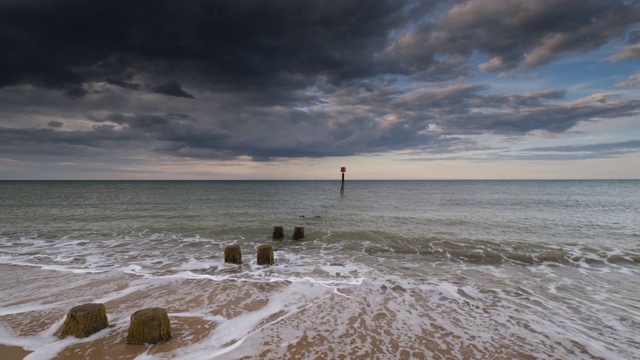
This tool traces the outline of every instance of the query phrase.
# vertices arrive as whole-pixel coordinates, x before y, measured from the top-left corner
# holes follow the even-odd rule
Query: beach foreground
[[[445,263],[429,265],[429,269],[420,269],[414,264],[394,264],[414,276],[404,279],[391,276],[377,278],[374,271],[366,274],[342,264],[322,264],[312,269],[290,262],[272,267],[260,267],[250,263],[240,267],[213,263],[211,267],[178,272],[168,270],[166,275],[135,274],[136,270],[81,274],[14,265],[0,265],[2,304],[0,357],[5,359],[25,357],[29,359],[117,359],[174,358],[195,359],[284,358],[389,359],[393,358],[444,359],[481,358],[524,359],[547,358],[615,358],[638,355],[638,349],[620,347],[626,342],[633,346],[635,319],[621,310],[603,314],[599,305],[577,299],[561,308],[552,303],[565,297],[560,293],[578,291],[569,284],[541,285],[548,274],[538,274],[541,289],[524,288],[509,283],[509,272],[531,271],[524,267],[515,265],[496,270],[493,266],[459,272],[457,281],[447,274],[453,268]],[[125,345],[130,314],[146,307],[166,307],[169,313],[173,335],[172,340],[153,346]],[[106,305],[110,327],[86,339],[58,339],[53,335],[63,323],[66,312],[74,305],[98,301]],[[466,285],[472,272],[476,273],[474,286]],[[627,328],[615,328],[616,323]]]
[[[353,182],[344,197],[332,193],[332,182],[141,182],[0,182],[0,358],[7,359],[435,359],[640,359],[640,307],[637,300],[640,287],[640,229],[635,217],[640,211],[640,182]],[[139,310],[152,307],[167,308],[174,337],[154,346],[125,344],[130,315]],[[86,339],[58,339],[55,335],[72,306],[97,302],[105,305],[110,326]],[[256,251],[261,243],[275,246],[275,265],[257,266]],[[224,264],[224,249],[231,244],[242,247],[242,265]],[[271,239],[272,225],[283,224],[286,238],[278,242]],[[298,241],[291,240],[294,226],[304,226],[305,237]],[[271,201],[287,197],[287,202]]]
[[[40,270],[1,266],[0,271],[5,285],[16,271],[31,273],[37,280],[21,287],[20,293],[48,293],[46,297],[37,295],[6,306],[2,318],[5,342],[23,345],[23,350],[13,346],[0,347],[2,359],[20,358],[30,351],[28,358],[84,359],[88,358],[123,359],[150,356],[162,358],[176,357],[183,358],[340,358],[359,359],[382,358],[472,358],[476,355],[527,358],[515,347],[511,349],[508,342],[479,340],[487,334],[477,334],[478,340],[464,342],[461,335],[453,332],[446,323],[438,324],[439,315],[430,313],[447,310],[436,305],[443,300],[429,297],[455,297],[457,305],[477,309],[477,316],[487,318],[490,311],[480,309],[472,296],[445,292],[453,290],[433,286],[430,292],[407,289],[393,282],[378,284],[374,281],[366,281],[351,274],[337,274],[334,283],[322,283],[307,279],[275,281],[268,279],[270,269],[264,269],[266,280],[242,280],[242,268],[230,268],[215,276],[192,274],[192,278],[170,276],[152,279],[126,274],[76,274],[44,273]],[[139,309],[152,306],[166,307],[170,314],[173,338],[167,342],[153,346],[125,345],[125,340],[130,314]],[[66,309],[76,304],[96,301],[105,303],[111,327],[85,339],[68,338],[59,341],[53,334],[62,324]],[[11,293],[12,287],[2,288],[2,293]],[[37,309],[24,302],[41,304]]]

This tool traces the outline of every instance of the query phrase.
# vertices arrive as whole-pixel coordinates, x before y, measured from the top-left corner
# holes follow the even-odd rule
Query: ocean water
[[[75,358],[283,359],[410,359],[640,359],[640,181],[346,181],[345,196],[339,196],[340,181],[2,181],[0,185],[0,345],[0,355],[21,348],[28,359]],[[131,313],[144,307],[167,307],[172,324],[173,339],[155,346],[137,346],[124,343]],[[85,339],[58,339],[55,335],[70,307],[89,302],[105,302],[111,327]],[[274,266],[257,266],[255,252],[259,244],[272,244],[276,250]],[[235,244],[242,246],[243,265],[223,264],[224,247]],[[274,242],[271,237],[273,225],[284,225],[286,239]],[[294,226],[304,226],[305,238],[299,242],[291,239]]]

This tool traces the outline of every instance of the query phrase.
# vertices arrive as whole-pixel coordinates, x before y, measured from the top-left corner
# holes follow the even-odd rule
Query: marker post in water
[[[342,179],[342,183],[340,191],[341,196],[342,195],[344,195],[344,181],[345,177],[346,167],[341,167]]]

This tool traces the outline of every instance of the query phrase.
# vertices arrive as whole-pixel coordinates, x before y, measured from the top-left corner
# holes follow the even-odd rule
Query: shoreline
[[[115,270],[74,272],[33,266],[0,264],[0,359],[22,358],[31,353],[38,359],[133,359],[137,357],[193,359],[311,358],[388,359],[475,358],[561,359],[573,357],[592,359],[631,356],[638,351],[632,347],[634,322],[626,323],[614,314],[602,314],[599,307],[590,307],[588,294],[579,283],[551,282],[565,276],[584,275],[581,268],[554,263],[525,266],[506,264],[491,265],[448,262],[407,263],[392,261],[383,264],[365,262],[383,258],[361,255],[349,264],[310,266],[293,260],[267,268],[250,265],[171,271],[158,269],[153,274],[140,269],[133,273],[130,266]],[[129,345],[125,343],[130,314],[148,307],[165,307],[169,314],[173,337],[167,342],[151,346]],[[70,308],[89,302],[105,303],[110,326],[86,339],[58,339],[54,336]],[[585,336],[584,332],[592,323],[605,324],[613,319],[621,321],[627,333]],[[614,282],[629,278],[626,273],[602,273]],[[578,321],[572,313],[579,306],[587,321]],[[524,277],[529,279],[527,286],[511,282]],[[570,331],[563,327],[568,324],[575,328]],[[558,296],[577,294],[564,299]]]
[[[413,311],[394,309],[389,303],[405,297],[408,291],[399,285],[393,288],[371,284],[330,288],[313,282],[295,283],[288,281],[251,281],[195,279],[147,279],[123,273],[76,274],[4,265],[0,265],[0,277],[16,271],[27,272],[37,278],[47,274],[59,277],[59,284],[72,283],[68,287],[57,290],[44,283],[32,284],[42,292],[53,292],[39,311],[29,304],[20,309],[20,302],[29,303],[29,299],[17,300],[12,314],[0,315],[0,325],[13,331],[13,338],[3,339],[0,345],[0,359],[20,359],[33,353],[39,358],[74,359],[132,359],[143,354],[163,358],[218,359],[295,357],[300,358],[338,358],[341,353],[353,359],[385,358],[397,353],[402,358],[431,358],[473,354],[473,346],[455,346],[446,339],[454,335],[446,329],[408,328],[393,315],[406,319]],[[139,309],[156,306],[165,307],[169,313],[173,337],[166,342],[151,346],[129,345],[125,343],[130,314]],[[105,303],[110,326],[86,339],[67,338],[62,340],[53,337],[71,306],[93,301]],[[35,290],[32,297],[42,299]],[[353,315],[345,317],[345,310]],[[16,346],[18,342],[27,346]]]

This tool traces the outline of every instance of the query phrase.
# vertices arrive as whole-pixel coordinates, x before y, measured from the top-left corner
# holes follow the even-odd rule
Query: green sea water
[[[369,293],[368,301],[384,300],[396,304],[397,325],[387,325],[397,336],[409,338],[435,322],[457,336],[459,344],[482,344],[475,334],[488,331],[492,338],[482,340],[497,347],[509,345],[516,333],[523,337],[522,354],[550,358],[640,358],[640,308],[636,301],[640,294],[640,181],[347,181],[344,196],[340,195],[340,181],[0,181],[0,263],[38,286],[21,292],[0,294],[0,325],[4,325],[7,344],[27,343],[2,316],[44,306],[34,298],[47,297],[47,287],[35,280],[38,273],[75,274],[79,278],[93,274],[125,273],[152,282],[166,278],[283,282],[293,298],[314,293],[307,286],[334,289],[337,293],[369,289],[389,289],[399,286],[407,292],[378,297]],[[243,272],[230,274],[221,260],[224,247],[235,243],[245,248]],[[276,265],[267,272],[256,264],[251,251],[264,242],[275,246]],[[437,319],[417,321],[406,302],[409,296],[412,303],[444,309]],[[481,309],[501,309],[485,319],[461,304],[466,301]],[[224,351],[224,344],[210,344],[210,353],[237,359],[238,353]],[[187,349],[172,355],[198,358],[203,344],[193,343],[193,353]],[[272,227],[278,225],[285,227],[285,240],[272,241]],[[290,240],[295,225],[306,228],[303,241]],[[347,320],[356,310],[347,303],[341,311]],[[257,330],[248,321],[244,339]],[[480,320],[463,325],[456,320],[473,317]],[[293,326],[309,326],[313,317]],[[414,331],[405,327],[416,322]],[[325,329],[325,325],[316,325],[315,330]]]

